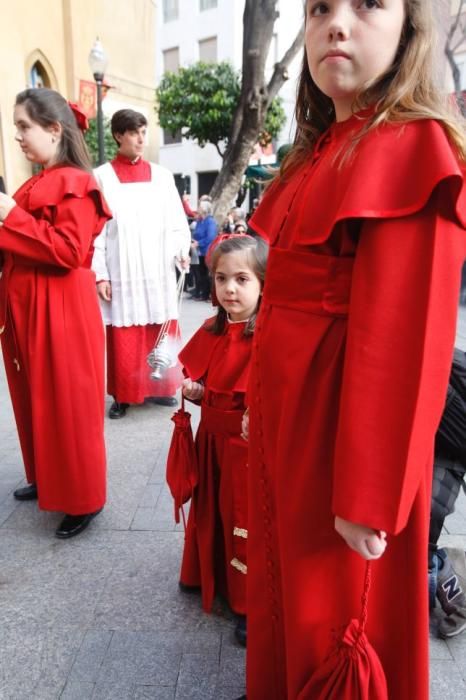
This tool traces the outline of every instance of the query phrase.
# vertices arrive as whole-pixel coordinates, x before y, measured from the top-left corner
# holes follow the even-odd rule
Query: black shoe
[[[240,645],[246,647],[247,643],[247,620],[246,616],[242,615],[238,615],[237,623],[235,629],[234,633],[236,639]]]
[[[33,484],[28,485],[28,486],[16,489],[13,494],[15,499],[21,501],[36,500],[38,497],[37,485]]]
[[[108,413],[110,419],[116,419],[124,417],[129,406],[129,403],[121,403],[114,401],[111,406],[109,410],[109,415]]]
[[[97,511],[92,513],[80,515],[65,515],[62,521],[55,532],[56,537],[63,539],[71,538],[77,535],[85,529],[86,529],[94,517],[102,511],[102,508]]]
[[[180,591],[184,593],[191,594],[198,593],[202,590],[200,586],[193,586],[185,584],[181,581],[179,581],[178,584]]]
[[[159,405],[171,407],[177,406],[178,402],[175,396],[162,396],[160,397],[156,396],[154,397],[150,397],[150,402]]]

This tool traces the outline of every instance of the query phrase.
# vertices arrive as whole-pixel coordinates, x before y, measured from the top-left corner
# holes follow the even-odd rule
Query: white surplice
[[[151,182],[121,183],[111,164],[107,163],[95,169],[94,173],[112,212],[114,218],[107,223],[102,232],[96,239],[92,266],[98,280],[109,280],[112,286],[112,302],[100,300],[104,324],[118,327],[138,325],[159,324],[178,317],[176,288],[175,257],[187,258],[189,254],[191,235],[172,173],[161,166],[151,163]]]

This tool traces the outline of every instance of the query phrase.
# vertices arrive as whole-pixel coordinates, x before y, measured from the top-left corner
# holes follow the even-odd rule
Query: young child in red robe
[[[448,110],[435,88],[430,67],[432,45],[430,3],[417,0],[308,0],[305,5],[305,51],[296,104],[297,131],[294,145],[249,225],[268,240],[271,246],[251,368],[249,434],[248,611],[247,700],[313,700],[300,694],[313,672],[324,663],[334,634],[360,613],[366,560],[374,558],[366,634],[384,665],[390,700],[427,700],[429,694],[427,585],[425,576],[434,437],[444,405],[453,350],[461,269],[466,250],[465,138],[459,115]]]
[[[18,142],[27,159],[43,168],[17,191],[13,198],[0,193],[0,254],[4,261],[0,285],[0,334],[5,366],[27,478],[29,485],[13,492],[20,501],[38,499],[40,509],[66,513],[56,532],[58,538],[73,537],[84,530],[104,505],[106,496],[106,462],[103,427],[104,415],[104,333],[95,291],[95,275],[90,269],[94,239],[111,216],[91,172],[91,165],[80,127],[86,117],[55,91],[43,88],[25,90],[17,96],[14,114]]]
[[[247,445],[241,437],[241,422],[245,407],[245,393],[247,388],[254,327],[261,296],[267,256],[267,246],[263,240],[246,235],[232,235],[221,239],[211,252],[210,266],[214,281],[215,295],[219,305],[217,316],[205,322],[179,354],[186,376],[182,389],[184,397],[201,404],[201,418],[196,438],[196,447],[199,465],[199,482],[193,495],[187,528],[179,585],[183,590],[201,586],[203,609],[210,612],[215,593],[222,594],[238,617],[236,639],[244,644],[246,640],[246,624],[247,462]]]

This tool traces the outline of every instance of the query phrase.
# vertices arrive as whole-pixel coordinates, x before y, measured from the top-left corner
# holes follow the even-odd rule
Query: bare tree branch
[[[281,60],[275,65],[275,69],[267,87],[269,104],[272,101],[284,83],[288,78],[288,67],[293,60],[300,49],[302,49],[304,40],[304,25],[297,34],[292,44],[286,52]]]

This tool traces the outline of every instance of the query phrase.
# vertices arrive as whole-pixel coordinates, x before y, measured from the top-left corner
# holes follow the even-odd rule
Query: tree
[[[458,0],[458,8],[448,32],[445,47],[445,53],[452,72],[454,87],[457,103],[462,115],[466,118],[466,106],[461,84],[461,73],[455,58],[456,51],[466,42],[466,4],[465,0]]]
[[[89,119],[89,129],[84,133],[84,138],[90,154],[92,163],[94,167],[98,165],[98,147],[97,124],[97,120],[94,118]],[[111,160],[115,155],[118,147],[112,136],[111,132],[110,121],[104,118],[104,139],[105,153],[107,160]]]
[[[265,67],[277,14],[277,0],[246,0],[243,16],[243,44],[241,90],[229,133],[228,142],[221,169],[211,191],[217,220],[222,220],[238,190],[258,135],[263,131],[268,110],[274,98],[288,77],[288,66],[303,46],[304,30],[303,26],[282,58],[275,66],[272,76],[267,83],[265,76]]]
[[[186,139],[196,139],[201,148],[207,143],[212,143],[223,160],[228,142],[232,122],[241,91],[240,76],[228,62],[212,63],[198,62],[187,68],[182,68],[176,73],[168,73],[164,75],[156,91],[156,107],[161,127],[170,132],[173,136],[181,131]],[[281,98],[277,97],[270,103],[262,132],[256,134],[256,139],[265,144],[278,135],[286,120]]]

